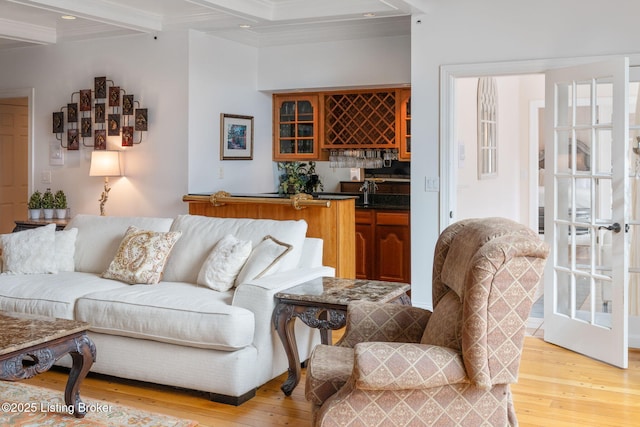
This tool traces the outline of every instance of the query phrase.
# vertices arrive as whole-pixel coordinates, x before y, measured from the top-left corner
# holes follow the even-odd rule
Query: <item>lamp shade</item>
[[[105,177],[114,176],[120,176],[122,175],[119,152],[117,151],[92,151],[91,162],[89,176],[101,176]]]

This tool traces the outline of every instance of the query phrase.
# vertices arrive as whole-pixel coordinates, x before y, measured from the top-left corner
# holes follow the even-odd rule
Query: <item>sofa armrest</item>
[[[272,317],[275,306],[275,294],[283,290],[322,276],[335,276],[335,270],[330,267],[317,267],[308,269],[297,269],[279,272],[274,274],[247,282],[238,286],[234,293],[232,305],[242,307],[254,313],[255,322],[254,345],[259,351],[272,352],[273,346],[282,347],[272,325]],[[306,357],[306,352],[300,357]]]
[[[370,390],[389,390],[420,389],[436,387],[452,384],[469,382],[460,353],[450,348],[423,344],[370,342],[357,344],[355,349],[354,372],[355,388]]]
[[[348,305],[345,334],[336,345],[354,347],[357,343],[374,341],[385,342],[395,342],[416,343],[420,342],[428,321],[431,315],[430,311],[420,308],[391,303],[384,304],[359,301],[354,301]]]

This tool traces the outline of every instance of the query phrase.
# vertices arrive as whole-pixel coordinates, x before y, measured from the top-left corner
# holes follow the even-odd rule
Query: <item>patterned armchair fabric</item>
[[[542,274],[548,251],[546,244],[531,230],[510,220],[499,218],[462,220],[443,231],[435,247],[433,277],[433,312],[414,307],[386,304],[355,302],[348,307],[346,332],[337,346],[318,345],[312,354],[307,371],[306,396],[314,406],[314,424],[320,426],[423,425],[500,426],[517,425],[509,384],[517,381],[526,323]]]

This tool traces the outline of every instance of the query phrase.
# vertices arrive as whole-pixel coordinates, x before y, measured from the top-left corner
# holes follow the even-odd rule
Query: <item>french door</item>
[[[606,62],[548,71],[546,75],[545,160],[545,236],[552,249],[545,273],[544,306],[545,340],[602,361],[624,368],[628,366],[628,309],[629,259],[628,233],[629,141],[629,70],[627,58],[618,58]]]

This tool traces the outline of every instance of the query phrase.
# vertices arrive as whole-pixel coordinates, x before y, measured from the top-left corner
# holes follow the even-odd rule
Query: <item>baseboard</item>
[[[235,406],[238,406],[251,399],[256,396],[256,389],[254,389],[240,396],[230,396],[222,394],[214,393],[209,393],[209,400],[220,403],[227,404]]]

